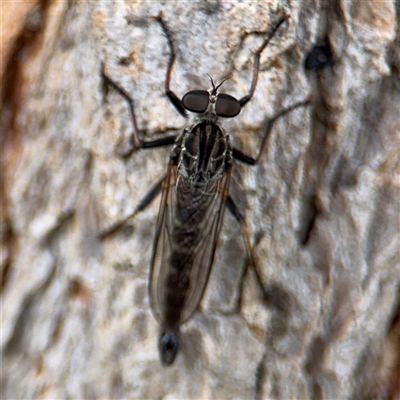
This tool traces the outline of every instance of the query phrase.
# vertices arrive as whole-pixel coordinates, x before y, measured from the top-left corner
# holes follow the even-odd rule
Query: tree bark
[[[400,265],[399,242],[400,66],[399,3],[395,1],[336,1],[192,2],[39,2],[4,12],[2,78],[2,206],[1,210],[2,322],[2,399],[119,398],[395,399],[400,397]],[[229,77],[220,89],[239,99],[249,91],[255,52],[281,15],[289,16],[262,53],[259,78],[254,97],[236,118],[222,122],[235,147],[255,158],[269,119],[292,104],[309,99],[310,105],[298,108],[276,120],[259,163],[253,167],[235,162],[230,192],[245,219],[245,234],[250,238],[255,267],[250,266],[238,223],[226,212],[207,289],[197,312],[182,328],[182,346],[175,362],[169,369],[160,365],[157,344],[159,326],[152,315],[147,290],[153,237],[159,204],[158,199],[113,234],[103,239],[98,234],[130,214],[152,186],[166,171],[170,148],[139,150],[132,145],[132,123],[127,102],[101,79],[101,68],[132,97],[141,139],[152,140],[180,132],[186,124],[164,95],[164,82],[169,54],[167,40],[155,18],[162,13],[177,54],[170,87],[181,98],[188,90],[209,88],[207,73],[217,82]]]

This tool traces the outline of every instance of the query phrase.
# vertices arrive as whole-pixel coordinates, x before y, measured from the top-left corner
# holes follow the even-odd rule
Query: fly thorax
[[[219,125],[220,124],[205,122],[203,121],[192,126],[185,134],[182,141],[180,156],[178,167],[180,179],[182,179],[192,187],[197,188],[202,188],[206,191],[214,185],[223,175],[226,170],[227,162],[230,162],[231,155],[228,141],[228,137]]]

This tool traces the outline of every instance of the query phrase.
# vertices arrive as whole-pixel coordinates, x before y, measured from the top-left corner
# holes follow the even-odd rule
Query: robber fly
[[[275,115],[268,124],[259,155],[255,159],[244,154],[230,144],[229,137],[220,123],[220,118],[232,118],[238,115],[254,94],[258,78],[260,55],[278,29],[287,18],[281,18],[264,41],[261,47],[255,54],[252,80],[248,94],[238,100],[230,95],[218,91],[224,81],[216,85],[211,78],[212,87],[208,90],[193,90],[186,93],[181,100],[170,90],[170,80],[175,59],[175,54],[171,36],[160,15],[157,19],[164,32],[169,44],[170,56],[166,73],[165,88],[166,95],[181,116],[188,118],[188,111],[193,115],[190,121],[179,135],[164,138],[150,142],[144,142],[139,139],[133,104],[130,96],[104,73],[104,66],[102,74],[105,81],[126,99],[129,105],[134,128],[132,139],[136,148],[149,148],[167,145],[173,145],[166,174],[162,178],[139,204],[135,212],[102,233],[103,237],[109,235],[144,208],[161,192],[162,196],[157,222],[152,255],[149,291],[152,311],[161,327],[159,346],[161,360],[164,365],[172,365],[179,347],[179,327],[192,316],[201,301],[211,270],[218,237],[222,224],[225,206],[242,226],[243,218],[229,194],[229,185],[233,159],[252,165],[256,164],[265,146],[266,139],[276,119],[298,107],[306,105],[307,101],[297,103]]]

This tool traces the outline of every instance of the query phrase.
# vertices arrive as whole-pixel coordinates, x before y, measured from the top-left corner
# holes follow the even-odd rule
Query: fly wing
[[[228,193],[230,175],[229,170],[215,185],[215,189],[212,194],[207,193],[196,197],[194,201],[198,203],[198,207],[192,207],[192,212],[187,212],[187,219],[182,221],[182,215],[179,215],[182,225],[188,227],[189,235],[193,232],[190,224],[196,224],[195,229],[198,236],[194,246],[190,250],[190,264],[188,276],[189,281],[181,311],[179,323],[186,321],[196,309],[202,297],[207,283],[213,260],[220,229],[222,225],[225,203]],[[177,243],[173,231],[178,216],[176,184],[178,177],[177,167],[170,163],[164,183],[154,242],[150,281],[150,296],[153,313],[160,324],[164,324],[164,313],[167,295],[167,280],[171,267],[171,256],[173,248],[179,246],[184,247],[186,238],[183,234],[182,243]]]
[[[175,186],[177,179],[177,166],[169,163],[167,174],[163,183],[162,194],[158,216],[154,241],[151,265],[150,282],[149,288],[150,292],[150,300],[153,313],[159,324],[163,324],[163,312],[164,306],[166,278],[169,270],[169,258],[171,251],[171,210],[176,202]]]
[[[208,205],[201,228],[200,240],[195,250],[194,260],[190,275],[190,289],[186,299],[185,306],[182,315],[182,323],[190,318],[193,313],[197,308],[206,287],[211,269],[217,244],[219,233],[222,225],[225,208],[225,202],[228,195],[230,172],[227,172],[217,184],[216,190],[209,201]]]

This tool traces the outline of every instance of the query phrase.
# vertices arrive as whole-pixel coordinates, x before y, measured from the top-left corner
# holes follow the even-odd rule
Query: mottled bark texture
[[[400,289],[399,230],[400,78],[399,2],[366,0],[229,2],[214,0],[195,2],[71,1],[3,3],[2,93],[1,244],[2,289],[1,307],[2,399],[109,398],[383,399],[400,397],[399,319]],[[297,109],[277,121],[268,140],[268,146],[256,167],[234,164],[230,193],[246,218],[246,228],[262,283],[262,289],[252,268],[246,268],[246,252],[237,222],[226,212],[209,284],[199,310],[182,328],[182,347],[172,368],[162,368],[157,350],[158,326],[151,314],[147,286],[158,199],[114,234],[101,240],[99,232],[128,215],[167,168],[169,148],[134,150],[130,138],[133,129],[126,101],[101,80],[101,67],[133,97],[141,137],[150,140],[179,132],[184,122],[162,92],[169,51],[166,40],[155,18],[161,11],[178,53],[170,87],[181,97],[188,90],[209,88],[208,72],[217,82],[229,76],[222,89],[239,99],[250,87],[253,53],[281,14],[289,16],[261,56],[261,70],[255,97],[237,117],[224,123],[236,148],[255,157],[269,117],[296,102],[311,98],[310,106]]]

